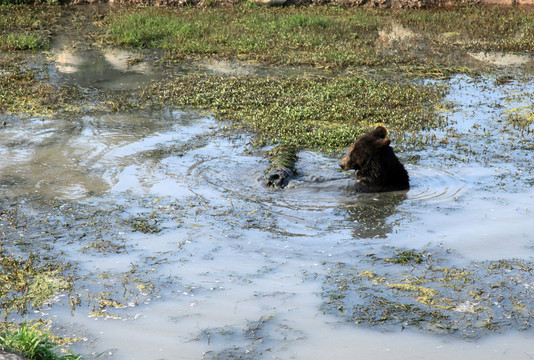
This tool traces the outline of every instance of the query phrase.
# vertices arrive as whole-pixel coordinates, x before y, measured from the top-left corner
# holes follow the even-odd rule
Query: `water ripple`
[[[408,193],[408,198],[414,200],[442,201],[454,198],[460,194],[465,187],[465,182],[458,178],[453,174],[447,171],[433,167],[417,165],[419,166],[409,166],[408,169],[411,181],[411,189]]]

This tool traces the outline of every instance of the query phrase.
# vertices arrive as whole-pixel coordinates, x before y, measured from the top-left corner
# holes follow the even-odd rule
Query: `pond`
[[[265,187],[262,177],[269,165],[246,135],[227,136],[221,123],[204,114],[174,109],[93,114],[72,118],[11,118],[0,132],[0,192],[4,209],[13,209],[19,225],[11,226],[2,218],[2,246],[22,255],[32,250],[76,265],[76,295],[60,296],[27,318],[51,318],[55,333],[82,338],[74,346],[74,351],[112,359],[309,359],[339,358],[396,359],[469,357],[476,358],[526,359],[532,357],[533,265],[534,143],[531,125],[517,126],[512,118],[533,103],[534,78],[502,80],[500,74],[473,78],[462,74],[444,81],[449,87],[443,112],[449,124],[445,129],[418,134],[424,147],[400,153],[411,178],[412,188],[406,192],[361,195],[353,190],[354,181],[349,174],[339,171],[339,159],[308,151],[299,152],[298,175],[284,190]],[[131,88],[153,76],[152,70],[135,63],[135,54],[98,52],[76,57],[59,51],[50,66],[54,81],[106,88]],[[263,71],[225,64],[208,64],[205,71],[259,72]],[[393,144],[400,143],[401,134],[392,134]]]

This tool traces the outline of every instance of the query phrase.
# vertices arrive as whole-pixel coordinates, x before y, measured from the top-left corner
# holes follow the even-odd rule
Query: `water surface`
[[[391,256],[397,248],[438,254],[448,266],[479,266],[485,262],[516,258],[529,262],[534,254],[534,237],[532,233],[534,166],[532,128],[518,129],[508,121],[509,114],[532,100],[533,80],[497,84],[496,77],[474,79],[460,75],[449,81],[450,91],[444,101],[449,104],[447,128],[419,135],[430,140],[424,149],[398,152],[410,172],[412,188],[406,192],[379,194],[356,194],[350,174],[338,171],[338,159],[307,151],[299,153],[298,176],[286,189],[266,188],[261,177],[269,164],[246,136],[223,137],[220,124],[210,117],[188,111],[129,112],[54,119],[12,119],[0,131],[0,191],[4,207],[18,207],[25,229],[4,228],[0,240],[14,252],[27,252],[27,242],[19,243],[21,238],[31,238],[31,247],[77,264],[80,278],[76,281],[81,303],[73,310],[62,296],[36,315],[52,319],[55,330],[87,339],[75,345],[75,350],[86,354],[103,352],[106,359],[313,359],[336,358],[396,359],[468,357],[478,359],[529,359],[534,353],[532,333],[512,325],[467,341],[461,336],[439,336],[408,325],[391,324],[387,329],[361,326],[347,320],[346,313],[328,310],[328,278],[339,277],[342,271],[382,271],[379,262],[367,261],[375,256]],[[121,68],[120,55],[100,54],[91,60],[58,54],[56,62],[57,81],[70,81],[85,68],[88,75],[101,68],[138,77],[150,75],[150,69]],[[517,285],[526,288],[534,286],[534,278]],[[134,231],[145,224],[153,231]],[[394,142],[404,134],[391,134]],[[113,307],[103,299],[115,299]],[[86,83],[95,87],[94,76]]]

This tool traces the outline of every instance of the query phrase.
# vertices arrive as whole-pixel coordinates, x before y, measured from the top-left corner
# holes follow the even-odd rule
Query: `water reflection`
[[[358,198],[358,202],[352,202],[345,207],[349,216],[348,220],[354,225],[351,226],[355,239],[381,238],[385,238],[391,233],[400,220],[398,215],[402,211],[398,208],[407,198],[406,192],[391,192],[393,193],[371,194],[361,194]]]
[[[144,60],[141,54],[133,51],[110,49],[94,50],[79,52],[77,50],[68,48],[55,50],[49,69],[51,77],[57,81],[70,83],[79,85],[83,87],[93,87],[105,89],[134,89],[144,84],[157,78],[150,64]]]
[[[86,58],[85,58],[80,55],[73,52],[73,51],[64,50],[56,54],[55,58],[56,70],[61,73],[71,74],[75,73],[79,71],[81,66],[85,63]]]
[[[2,186],[6,190],[5,195],[11,197],[22,196],[34,193],[49,199],[81,199],[91,195],[101,195],[110,189],[115,184],[126,181],[121,177],[126,168],[136,167],[139,171],[145,166],[150,169],[151,158],[139,157],[138,153],[167,143],[176,145],[193,135],[184,129],[196,116],[168,110],[154,113],[117,113],[98,116],[84,116],[77,118],[39,119],[35,118],[23,120],[16,118],[11,119],[0,133],[0,155],[5,159],[0,164],[0,175]],[[135,175],[138,182],[140,173]],[[149,178],[153,175],[147,174]]]
[[[415,38],[416,38],[416,33],[398,23],[391,23],[390,26],[383,28],[378,31],[379,36],[377,41],[385,45],[391,45],[397,42],[406,42]]]
[[[517,66],[524,65],[532,61],[531,55],[523,54],[514,54],[494,52],[478,52],[476,53],[470,53],[469,55],[476,59],[476,60],[498,66]]]

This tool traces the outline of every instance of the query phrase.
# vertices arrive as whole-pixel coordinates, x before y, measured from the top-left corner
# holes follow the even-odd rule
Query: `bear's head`
[[[378,127],[359,138],[351,147],[348,153],[341,161],[340,165],[343,170],[358,170],[365,169],[370,162],[380,153],[383,148],[387,148],[390,144],[391,140],[386,138],[387,134],[387,130],[382,126],[378,126]]]

